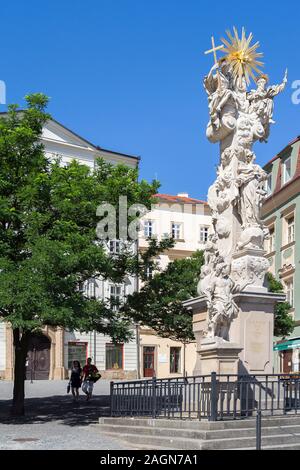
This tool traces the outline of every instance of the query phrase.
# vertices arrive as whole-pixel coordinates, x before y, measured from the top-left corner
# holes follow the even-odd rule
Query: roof
[[[117,151],[109,150],[99,146],[92,143],[86,139],[82,137],[78,134],[68,128],[58,121],[53,118],[51,118],[51,120],[58,124],[69,132],[70,132],[87,143],[92,146],[96,149],[102,151],[119,155],[134,159],[139,161],[140,159],[140,157],[118,152]]]
[[[205,201],[193,198],[181,196],[177,196],[159,193],[155,195],[155,197],[167,202],[175,203],[179,203],[196,204],[202,204],[207,205],[209,204]]]
[[[277,159],[280,158],[280,154],[281,154],[289,147],[295,143],[300,140],[300,136],[298,136],[291,141],[276,155],[264,165],[264,168],[271,164],[272,163]]]
[[[300,179],[300,146],[299,149],[296,162],[296,166],[294,174],[292,178],[282,185],[282,181],[281,177],[282,173],[282,165],[280,164],[277,171],[275,187],[273,191],[264,201],[263,205],[265,205],[268,201],[272,199],[279,193],[287,188],[291,185],[296,181]],[[295,143],[300,140],[300,136],[298,136],[298,137],[285,147],[281,153],[291,145]]]
[[[141,158],[140,156],[136,156],[123,153],[103,148],[98,145],[96,145],[92,143],[75,132],[64,125],[62,123],[51,117],[50,121],[51,120],[75,136],[85,142],[89,145],[95,148],[96,150],[114,154],[127,157],[127,158],[131,158],[137,160],[138,162]],[[6,115],[7,113],[5,110],[4,112],[0,112],[0,115]],[[22,112],[24,110],[20,109],[16,111],[18,112]]]

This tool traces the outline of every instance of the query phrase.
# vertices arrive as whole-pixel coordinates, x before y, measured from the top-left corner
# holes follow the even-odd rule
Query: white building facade
[[[169,263],[175,260],[190,257],[195,251],[205,249],[205,245],[212,230],[212,224],[210,210],[207,202],[190,197],[185,193],[180,193],[176,196],[161,194],[155,195],[158,201],[151,211],[143,217],[142,222],[143,229],[140,234],[139,243],[139,250],[142,251],[146,249],[149,243],[147,238],[154,237],[159,241],[167,235],[173,237],[175,241],[174,247],[158,257],[157,261],[161,270],[165,269]],[[147,327],[140,327],[139,332],[139,377],[146,377],[155,376],[159,378],[187,375],[193,375],[197,355],[195,342],[184,343],[160,337],[151,329]]]

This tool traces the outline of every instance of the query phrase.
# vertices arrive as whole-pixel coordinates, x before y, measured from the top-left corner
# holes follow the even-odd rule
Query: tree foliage
[[[281,302],[276,304],[274,314],[274,335],[277,337],[285,337],[292,333],[296,325],[295,322],[289,313],[291,308],[290,302]],[[279,293],[284,291],[282,283],[275,278],[271,273],[267,273],[267,279],[270,292]]]
[[[161,337],[169,337],[177,340],[186,341],[190,341],[194,339],[192,328],[192,314],[181,304],[185,300],[197,296],[197,286],[203,261],[203,251],[198,251],[189,258],[179,259],[169,263],[167,267],[164,271],[156,273],[144,286],[139,293],[134,293],[129,297],[125,306],[125,310],[128,317],[133,319],[141,324],[149,326]]]
[[[97,207],[105,201],[117,208],[120,196],[126,196],[128,207],[134,204],[144,204],[149,210],[158,186],[157,182],[138,181],[137,170],[123,165],[114,166],[99,159],[94,171],[75,160],[66,166],[62,166],[60,160],[48,161],[41,140],[43,126],[50,117],[45,111],[48,99],[42,93],[26,96],[27,109],[17,113],[17,106],[10,106],[7,115],[0,120],[0,317],[11,324],[13,330],[15,351],[15,381],[14,398],[15,414],[23,414],[22,401],[24,397],[24,375],[28,341],[31,333],[39,331],[46,325],[84,331],[94,330],[110,336],[115,341],[126,341],[131,337],[130,320],[125,318],[104,299],[89,298],[81,287],[84,282],[90,279],[100,278],[121,284],[130,275],[137,275],[144,270],[150,259],[168,246],[168,240],[151,244],[151,252],[139,260],[131,246],[124,248],[119,255],[111,256],[104,241],[96,239],[96,228],[99,218],[96,214]],[[130,216],[128,223],[135,217]]]

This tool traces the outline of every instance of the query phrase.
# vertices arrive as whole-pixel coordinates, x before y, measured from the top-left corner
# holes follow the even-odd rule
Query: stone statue
[[[266,85],[268,81],[267,75],[263,74],[259,75],[256,80],[257,88],[256,90],[252,90],[247,94],[247,98],[250,104],[249,112],[254,112],[258,116],[262,123],[265,129],[265,133],[263,141],[267,141],[267,137],[269,136],[269,123],[273,124],[276,122],[272,119],[273,117],[274,103],[274,97],[284,90],[287,82],[287,70],[286,71],[282,83],[278,85],[271,86],[266,89]]]
[[[246,162],[239,162],[237,170],[237,177],[236,182],[240,189],[240,195],[239,199],[240,207],[240,211],[242,222],[242,229],[245,229],[249,227],[262,227],[262,223],[259,215],[262,202],[266,194],[263,184],[267,177],[267,176],[260,166],[252,163],[252,157],[249,155]]]
[[[213,72],[220,64],[215,64],[211,69],[208,75],[204,80],[204,86],[208,94],[209,108],[211,121],[211,125],[218,130],[221,124],[220,121],[221,112],[228,101],[231,100],[235,103],[236,98],[232,89],[231,88],[231,76],[229,73],[227,65],[225,64],[219,69],[217,77],[213,76]]]
[[[235,29],[234,39],[228,32],[229,39],[223,41],[223,46],[215,47],[212,37],[213,48],[206,53],[214,52],[215,62],[204,80],[204,86],[208,96],[209,118],[206,133],[209,142],[220,144],[220,161],[217,172],[217,178],[208,191],[208,202],[211,208],[214,233],[208,242],[205,252],[205,264],[202,269],[198,289],[199,294],[204,295],[207,301],[207,336],[211,338],[215,336],[227,340],[231,322],[235,317],[237,308],[234,302],[234,294],[245,288],[263,290],[264,277],[268,267],[268,262],[264,255],[263,244],[268,233],[260,218],[260,207],[267,193],[264,188],[266,174],[259,165],[255,164],[255,156],[252,145],[257,141],[266,142],[269,135],[270,123],[273,123],[274,97],[284,90],[287,80],[287,70],[281,84],[267,87],[267,75],[260,74],[256,80],[257,88],[248,92],[249,79],[262,63],[256,59],[262,54],[256,52],[259,43],[251,46],[252,34],[246,39],[244,29],[240,40]],[[216,57],[216,50],[221,50],[225,55],[218,61]]]
[[[230,270],[230,266],[221,259],[220,258],[210,279],[210,283],[206,288],[204,295],[206,296],[208,309],[207,322],[207,331],[205,336],[208,338],[221,337],[226,340],[228,340],[229,327],[233,319],[238,314],[238,307],[234,301],[233,294],[239,291],[239,288],[229,276]]]

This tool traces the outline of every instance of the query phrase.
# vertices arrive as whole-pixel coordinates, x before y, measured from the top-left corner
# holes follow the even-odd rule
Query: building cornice
[[[273,216],[268,219],[264,220],[264,225],[268,226],[268,227],[272,225],[273,225],[276,220],[276,216]]]
[[[295,272],[295,266],[291,264],[287,265],[283,265],[278,271],[279,277],[282,278],[286,278],[294,274]]]
[[[282,217],[286,217],[286,216],[291,214],[292,213],[293,213],[296,208],[296,204],[294,203],[292,204],[280,212],[280,216]]]
[[[280,251],[284,251],[289,248],[293,246],[295,246],[295,241],[291,241],[293,242],[290,242],[284,245],[280,248]]]

